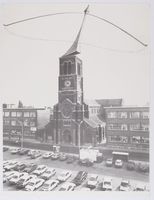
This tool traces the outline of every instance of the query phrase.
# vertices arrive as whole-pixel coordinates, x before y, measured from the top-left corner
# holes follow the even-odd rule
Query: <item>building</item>
[[[59,75],[58,86],[59,84],[58,91],[58,103],[54,106],[53,113],[53,120],[54,128],[53,126],[54,140],[54,144],[62,146],[75,146],[96,145],[98,138],[98,134],[100,138],[103,133],[102,129],[105,124],[98,118],[97,113],[93,113],[93,119],[91,118],[91,114],[90,107],[85,103],[84,99],[83,84],[82,61],[77,55],[79,54],[78,47],[78,43],[84,22],[86,15],[87,10],[85,10],[85,13],[81,27],[73,44],[64,55],[59,58]],[[101,107],[96,101],[97,107]]]
[[[3,107],[3,136],[5,140],[5,138],[12,139],[20,139],[22,135],[22,133],[24,134],[24,138],[34,138],[43,137],[39,134],[39,130],[50,122],[50,113],[49,109],[44,108],[24,107],[25,106],[18,107],[7,105],[5,104]]]
[[[128,107],[123,106],[119,107],[105,107],[106,123],[106,127],[105,129],[107,146],[112,148],[115,149],[120,149],[133,151],[148,152],[149,150],[149,107],[132,107],[134,106]]]

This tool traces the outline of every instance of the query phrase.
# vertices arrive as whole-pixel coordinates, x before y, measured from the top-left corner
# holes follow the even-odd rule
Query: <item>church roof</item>
[[[100,125],[104,125],[105,123],[104,122],[100,120],[98,116],[94,116],[89,118],[84,118],[84,120],[90,127],[95,128],[96,128]]]
[[[95,100],[89,100],[87,99],[83,101],[89,106],[96,106],[100,107],[100,104]]]
[[[84,15],[81,26],[77,35],[76,38],[71,46],[67,51],[62,57],[64,57],[74,55],[80,54],[79,48],[78,50],[80,36],[82,31],[86,16],[86,15],[88,11],[89,5],[84,11]]]
[[[122,99],[97,99],[96,102],[104,107],[107,107],[114,106],[112,107],[117,106],[122,106]]]

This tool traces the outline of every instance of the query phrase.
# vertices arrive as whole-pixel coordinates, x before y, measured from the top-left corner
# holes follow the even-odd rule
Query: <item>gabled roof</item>
[[[95,128],[96,128],[100,125],[104,125],[105,123],[101,121],[98,117],[99,116],[95,116],[88,118],[84,118],[84,120],[90,127]]]
[[[107,107],[114,106],[112,107],[117,106],[122,106],[122,98],[120,99],[98,99],[95,101],[104,107]]]

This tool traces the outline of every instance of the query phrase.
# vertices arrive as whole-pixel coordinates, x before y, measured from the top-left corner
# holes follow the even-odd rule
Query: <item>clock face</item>
[[[70,80],[66,80],[64,83],[65,87],[70,87],[71,85],[71,81]]]
[[[62,104],[62,109],[61,110],[64,117],[69,118],[70,117],[72,113],[72,109],[71,105],[66,102]]]

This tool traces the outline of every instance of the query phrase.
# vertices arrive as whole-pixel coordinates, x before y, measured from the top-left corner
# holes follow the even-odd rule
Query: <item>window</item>
[[[34,112],[30,112],[30,117],[36,117],[36,113]]]
[[[127,143],[128,142],[128,138],[123,136],[109,136],[108,138],[110,142],[116,142],[123,143]]]
[[[133,136],[131,139],[132,143],[137,144],[149,144],[149,138],[138,136]]]
[[[63,122],[63,125],[66,126],[71,126],[71,120],[67,119],[66,118]]]
[[[81,75],[81,72],[80,63],[77,64],[77,69],[78,75]]]
[[[130,124],[130,130],[135,131],[136,130],[140,130],[141,128],[140,124]]]
[[[9,112],[4,112],[4,116],[7,117],[9,117]]]
[[[17,112],[17,117],[21,117],[22,116],[22,112]]]
[[[3,123],[4,121],[4,126],[10,125],[10,120],[6,119],[4,119]]]
[[[142,130],[147,131],[149,130],[149,125],[147,124],[142,124],[141,127]]]
[[[16,126],[16,121],[14,120],[12,120],[11,123],[12,126]]]
[[[62,75],[64,73],[63,70],[63,65],[60,65],[60,74]]]
[[[122,124],[121,126],[121,130],[125,130],[126,132],[127,128],[127,124]]]
[[[141,114],[142,118],[147,119],[149,119],[149,112],[142,112]]]
[[[114,124],[116,123],[112,124],[108,124],[108,130],[121,130],[121,125],[119,124]]]
[[[71,62],[68,62],[68,74],[71,74]]]
[[[63,65],[64,71],[64,75],[68,74],[67,73],[67,62],[64,62],[64,67]]]
[[[118,112],[118,118],[127,118],[127,112]]]
[[[115,112],[109,112],[107,115],[108,118],[116,118],[117,117],[117,113]]]
[[[35,122],[31,121],[30,124],[31,127],[35,127]]]
[[[24,117],[29,117],[29,112],[24,112]]]
[[[29,126],[29,121],[27,120],[24,121],[24,126]]]
[[[131,112],[130,114],[130,118],[139,118],[140,117],[140,113],[138,112]]]
[[[11,116],[14,117],[16,117],[16,112],[11,112]]]

